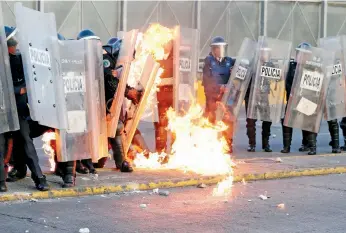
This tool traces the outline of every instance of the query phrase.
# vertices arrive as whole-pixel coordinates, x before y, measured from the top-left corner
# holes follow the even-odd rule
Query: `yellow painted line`
[[[217,183],[224,179],[224,176],[218,176],[214,177],[204,177],[174,181],[170,180],[165,181],[142,183],[132,183],[124,185],[87,187],[78,187],[67,189],[59,189],[43,192],[36,191],[29,194],[25,193],[12,193],[0,195],[0,202],[21,200],[40,199],[44,199],[66,197],[71,197],[95,195],[123,192],[125,191],[144,190],[151,190],[157,188],[173,188],[191,186],[195,186],[201,183],[212,185]],[[289,171],[277,171],[258,174],[244,174],[235,176],[234,182],[240,182],[243,178],[247,181],[251,181],[266,180],[287,178],[307,176],[315,176],[322,175],[346,173],[346,167],[333,167],[331,168],[318,168]]]

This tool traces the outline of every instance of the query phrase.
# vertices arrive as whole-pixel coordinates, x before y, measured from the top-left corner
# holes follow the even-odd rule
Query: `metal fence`
[[[294,46],[303,41],[309,42],[315,45],[318,37],[346,34],[346,0],[342,1],[312,0],[308,1],[271,1],[266,1],[106,1],[23,1],[23,5],[45,12],[55,12],[58,31],[68,38],[75,38],[81,29],[90,28],[101,37],[104,42],[110,37],[115,35],[118,30],[129,30],[135,28],[145,29],[147,25],[153,22],[158,22],[169,27],[179,24],[183,27],[196,28],[200,30],[200,57],[205,57],[209,51],[209,42],[212,37],[218,35],[224,36],[229,42],[228,54],[234,57],[244,37],[255,39],[260,35],[265,35],[276,38],[292,41]],[[15,26],[14,11],[14,1],[2,1],[4,19],[6,24]]]

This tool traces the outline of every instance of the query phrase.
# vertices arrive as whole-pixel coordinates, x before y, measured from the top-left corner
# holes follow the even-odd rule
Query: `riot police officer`
[[[105,93],[106,104],[107,114],[110,114],[109,110],[111,106],[115,93],[117,89],[121,72],[121,68],[116,66],[116,62],[118,58],[122,42],[123,41],[116,38],[110,40],[108,45],[104,46],[105,53],[103,54]],[[116,134],[115,138],[108,138],[109,143],[113,151],[113,155],[115,162],[116,167],[122,172],[132,172],[133,169],[130,163],[127,159],[127,156],[124,150],[123,143],[124,138],[125,134],[124,129],[124,120],[122,116],[124,114],[119,114],[121,115],[117,126]],[[125,97],[127,98],[136,104],[138,103],[140,98],[140,94],[133,88],[127,85],[125,91]]]
[[[224,92],[226,84],[227,84],[231,74],[231,70],[236,60],[231,58],[225,55],[228,45],[224,38],[218,36],[213,38],[210,44],[211,50],[210,54],[205,58],[205,62],[203,70],[203,84],[205,92],[206,98],[206,108],[205,112],[211,122],[214,123],[216,119],[217,102],[220,101]],[[229,148],[230,152],[232,151],[233,131],[232,122],[227,122],[228,128],[224,134],[226,140]]]
[[[22,61],[21,55],[17,53],[17,41],[14,37],[16,33],[16,28],[10,27],[5,27],[11,70],[15,94],[20,126],[20,130],[12,133],[16,142],[16,146],[24,148],[24,154],[18,155],[19,156],[16,160],[16,168],[13,172],[8,174],[8,181],[15,181],[24,178],[26,175],[26,166],[28,166],[31,171],[31,176],[37,189],[41,191],[46,191],[50,189],[39,165],[39,161],[33,141],[32,137],[30,135],[30,116],[27,99],[27,94]]]

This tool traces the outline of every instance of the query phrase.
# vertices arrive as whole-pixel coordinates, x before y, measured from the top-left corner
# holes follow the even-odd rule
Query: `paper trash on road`
[[[90,230],[87,228],[81,228],[80,230],[79,228],[79,233],[90,233]]]

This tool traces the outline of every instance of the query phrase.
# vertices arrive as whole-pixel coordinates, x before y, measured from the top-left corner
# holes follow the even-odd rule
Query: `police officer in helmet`
[[[28,166],[31,171],[31,176],[37,189],[41,191],[46,191],[50,189],[39,165],[39,161],[33,141],[32,137],[30,135],[30,122],[31,122],[27,99],[27,93],[24,75],[23,65],[21,55],[17,53],[17,48],[18,42],[15,38],[16,28],[12,27],[5,27],[6,36],[7,42],[12,76],[19,119],[20,126],[20,130],[12,133],[16,142],[16,146],[24,147],[24,153],[19,155],[15,160],[15,167],[8,175],[7,182],[13,182],[26,177],[26,166]]]
[[[236,60],[226,56],[227,47],[228,45],[224,38],[218,36],[213,38],[210,44],[211,50],[210,54],[205,58],[205,62],[203,70],[203,84],[205,92],[206,98],[206,109],[205,111],[210,121],[214,123],[216,119],[217,102],[220,101],[224,92],[226,84],[227,84],[231,74],[231,70]],[[232,121],[227,121],[228,129],[224,133],[224,135],[231,153],[232,150],[232,142],[233,134]]]
[[[111,106],[114,96],[118,86],[122,67],[117,68],[116,64],[119,54],[122,42],[122,40],[117,38],[111,38],[106,46],[103,46],[105,53],[103,54],[105,93],[106,104],[107,114],[110,114],[109,110]],[[109,143],[112,148],[116,167],[122,171],[120,172],[132,172],[133,169],[129,161],[127,161],[127,156],[125,153],[123,145],[123,139],[125,135],[123,119],[122,114],[121,114],[117,127],[116,134],[115,138],[108,138]],[[139,92],[135,89],[127,85],[125,91],[125,97],[127,98],[136,104],[139,102],[141,96]],[[100,163],[99,166],[103,166]]]

